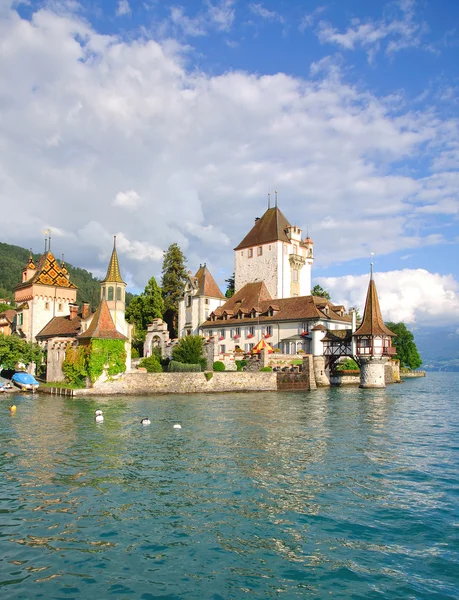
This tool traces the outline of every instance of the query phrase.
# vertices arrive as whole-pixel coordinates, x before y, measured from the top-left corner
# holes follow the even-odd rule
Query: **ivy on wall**
[[[93,384],[107,367],[107,374],[111,377],[125,371],[126,353],[123,340],[109,340],[95,339],[87,346],[80,346],[74,347],[69,344],[67,348],[64,362],[62,368],[67,382],[84,387],[87,377]]]

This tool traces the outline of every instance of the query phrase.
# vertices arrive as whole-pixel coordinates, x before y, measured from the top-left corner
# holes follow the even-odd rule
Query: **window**
[[[186,297],[186,307],[190,307],[191,305],[191,296],[189,295],[187,296]]]
[[[122,288],[118,287],[116,289],[116,299],[117,301],[121,301],[121,289]]]
[[[271,251],[272,247],[273,246],[269,245],[269,251]]]
[[[243,256],[243,251],[241,251],[241,256]]]
[[[273,330],[272,326],[267,326],[266,329],[266,334],[270,336],[272,336],[272,332]]]
[[[58,304],[58,311],[61,311],[61,313],[63,309],[63,305],[62,304]]]
[[[23,315],[24,314],[20,313],[18,315],[18,325],[22,326],[23,324]]]
[[[238,327],[239,328],[235,328],[235,335],[240,336],[241,332],[240,328]]]
[[[113,301],[114,297],[114,289],[111,285],[109,288],[108,286],[108,295],[107,300],[109,301]]]
[[[208,305],[209,303],[209,299],[207,298],[205,298],[205,305]]]
[[[251,258],[253,257],[253,250],[251,247],[248,251],[248,257]]]
[[[257,255],[260,256],[263,254],[263,247],[261,246],[260,245],[257,249]]]
[[[102,298],[105,298],[105,295],[106,291],[104,286],[102,289]]]
[[[213,333],[213,330],[209,330],[208,332],[208,336],[211,337],[212,337]]]
[[[226,351],[226,345],[222,344],[219,348],[220,348],[219,352],[222,354],[224,354]]]
[[[219,331],[219,337],[222,337],[224,339],[226,337],[226,333],[225,329],[223,329]]]
[[[255,327],[251,326],[252,327],[247,327],[247,335],[252,335],[252,337],[255,333]]]
[[[293,282],[298,282],[298,269],[293,269]]]
[[[49,302],[45,302],[45,310],[49,310],[50,308],[50,304]]]

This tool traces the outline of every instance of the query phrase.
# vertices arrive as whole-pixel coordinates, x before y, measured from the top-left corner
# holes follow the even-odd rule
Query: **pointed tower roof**
[[[61,267],[49,249],[41,257],[36,266],[34,275],[28,280],[16,286],[15,289],[21,289],[34,284],[46,285],[65,288],[78,289],[66,276],[66,273],[62,271]]]
[[[276,206],[268,209],[260,219],[256,220],[255,224],[246,236],[234,250],[238,250],[271,242],[280,241],[288,242],[290,241],[286,234],[286,229],[292,226],[277,206]]]
[[[114,283],[121,283],[126,285],[121,276],[120,272],[119,265],[116,248],[116,236],[114,236],[114,244],[113,249],[106,276],[101,283],[113,282]]]
[[[197,280],[198,288],[198,296],[205,296],[215,298],[225,298],[210,272],[205,264],[199,268],[195,275],[195,279]]]
[[[99,305],[87,330],[79,335],[79,339],[111,339],[128,340],[124,335],[117,331],[111,315],[106,301],[102,300]]]
[[[386,327],[382,318],[376,286],[373,277],[373,272],[371,269],[371,275],[367,293],[363,319],[359,328],[354,332],[353,336],[366,335],[376,335],[395,336],[395,334]]]

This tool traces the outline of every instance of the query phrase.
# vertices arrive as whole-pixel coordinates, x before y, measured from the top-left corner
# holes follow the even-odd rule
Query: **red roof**
[[[271,242],[278,241],[290,242],[285,230],[291,226],[289,222],[277,206],[267,210],[261,218],[257,220],[251,230],[234,250],[238,250]]]
[[[376,335],[395,336],[395,334],[387,328],[383,321],[382,317],[375,283],[372,275],[371,277],[368,288],[363,319],[359,328],[352,334],[356,336],[363,335]]]
[[[127,340],[127,337],[117,331],[111,315],[106,301],[102,300],[99,305],[87,330],[79,335],[79,339],[116,339]]]
[[[198,290],[199,296],[203,296],[215,298],[225,298],[210,272],[205,264],[199,268],[195,275],[198,285]]]

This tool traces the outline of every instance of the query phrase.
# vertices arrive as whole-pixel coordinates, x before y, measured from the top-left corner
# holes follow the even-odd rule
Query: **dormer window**
[[[267,316],[270,317],[272,317],[274,313],[273,309],[270,307],[267,312]]]

